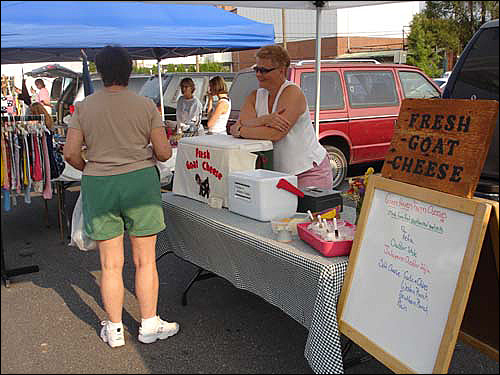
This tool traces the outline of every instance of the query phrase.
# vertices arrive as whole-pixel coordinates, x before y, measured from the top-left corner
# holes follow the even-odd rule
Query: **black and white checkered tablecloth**
[[[261,222],[235,214],[226,209],[215,209],[202,202],[169,193],[163,193],[163,202],[167,229],[158,235],[157,250],[159,254],[172,249],[176,255],[226,279],[239,288],[251,291],[282,310],[309,330],[305,351],[305,356],[314,372],[323,374],[332,373],[343,373],[343,369],[340,338],[336,317],[336,307],[348,261],[347,257],[324,257],[306,243],[299,239],[286,244],[276,241],[269,222]],[[344,207],[343,217],[352,222],[352,218],[345,217],[345,211],[351,207]]]

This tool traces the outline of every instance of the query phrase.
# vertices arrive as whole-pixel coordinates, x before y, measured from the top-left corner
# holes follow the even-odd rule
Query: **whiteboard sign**
[[[477,210],[479,203],[432,190],[373,176],[368,189],[361,215],[339,304],[339,324],[341,331],[396,372],[432,373],[437,371],[436,364],[446,363],[447,353],[453,350],[463,314],[478,257],[485,228],[483,221],[487,205],[481,206],[481,215]],[[481,236],[471,235],[478,230],[483,232]],[[472,257],[475,261],[466,261]]]

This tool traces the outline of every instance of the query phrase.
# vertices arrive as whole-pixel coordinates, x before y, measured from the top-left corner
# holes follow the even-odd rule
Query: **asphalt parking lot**
[[[193,266],[172,255],[164,257],[158,264],[160,279],[159,312],[162,317],[180,322],[181,330],[174,338],[148,345],[137,342],[139,311],[134,295],[134,277],[132,261],[127,241],[124,276],[125,288],[124,316],[126,346],[112,350],[99,339],[99,321],[105,318],[99,291],[99,259],[96,251],[83,252],[60,241],[57,223],[57,199],[48,202],[48,228],[45,218],[44,204],[40,198],[35,198],[30,206],[18,199],[18,207],[7,213],[2,212],[2,237],[8,269],[38,264],[40,272],[13,277],[9,289],[2,285],[1,294],[1,373],[198,373],[313,373],[303,355],[308,331],[280,310],[253,294],[236,288],[220,277],[197,282],[190,291],[187,306],[181,306],[181,293],[196,270]],[[459,340],[448,373],[463,374],[472,373],[499,374],[499,363]],[[345,373],[391,374],[390,370],[375,359],[365,356],[366,362],[346,368]],[[367,354],[355,344],[346,358],[346,365],[353,359]],[[79,196],[76,191],[67,194],[70,208]]]

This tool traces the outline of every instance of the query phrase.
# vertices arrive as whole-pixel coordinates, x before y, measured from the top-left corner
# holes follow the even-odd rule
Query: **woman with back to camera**
[[[222,76],[216,76],[209,80],[208,104],[207,108],[208,120],[207,125],[209,134],[227,134],[226,126],[231,110],[231,102],[228,96],[227,85]],[[217,96],[218,100],[214,109],[213,107],[213,96]]]
[[[255,90],[247,97],[241,110],[239,119],[230,129],[230,133],[236,137],[255,139],[273,140],[273,162],[275,171],[298,176],[298,187],[302,188],[310,186],[326,189],[333,189],[333,177],[327,152],[318,140],[311,122],[310,115],[305,96],[299,87],[285,78],[290,64],[290,58],[286,50],[277,44],[260,48],[256,54],[256,64],[254,68],[259,84],[259,89]]]
[[[125,345],[122,318],[124,291],[122,272],[124,263],[123,237],[126,229],[130,239],[135,269],[135,289],[142,317],[138,338],[142,343],[151,343],[159,339],[164,339],[177,333],[180,325],[163,321],[157,314],[158,291],[159,285],[155,257],[156,234],[165,228],[159,178],[154,159],[165,161],[171,157],[172,153],[159,113],[151,100],[129,91],[127,87],[132,67],[132,61],[124,47],[105,46],[96,56],[95,63],[103,81],[104,88],[87,97],[76,105],[68,130],[64,156],[68,163],[83,172],[81,184],[84,228],[87,235],[98,242],[101,265],[101,292],[107,319],[102,322],[101,338],[112,347]],[[81,147],[84,142],[87,147],[87,162],[81,158]]]

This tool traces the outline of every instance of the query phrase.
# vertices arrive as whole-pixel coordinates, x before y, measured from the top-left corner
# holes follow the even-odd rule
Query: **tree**
[[[407,60],[410,65],[414,65],[422,69],[429,77],[436,77],[442,75],[438,65],[440,61],[437,48],[435,48],[436,42],[436,37],[430,30],[429,20],[422,14],[418,14],[413,17],[411,25],[411,31],[408,38],[408,42],[409,52]]]
[[[455,24],[455,31],[460,41],[460,52],[478,29],[488,20],[499,18],[499,1],[426,1],[426,5],[424,13],[427,18],[434,19],[448,20]]]
[[[439,67],[443,66],[443,61],[446,57],[446,52],[452,52],[454,56],[458,56],[476,31],[488,20],[498,18],[499,12],[499,1],[426,1],[426,6],[423,12],[415,15],[412,20],[410,33],[408,39],[408,63],[419,67],[431,76],[439,76],[441,71]]]

